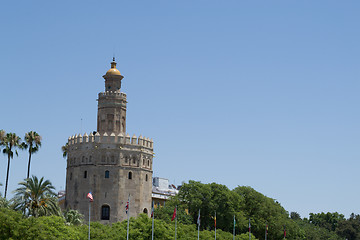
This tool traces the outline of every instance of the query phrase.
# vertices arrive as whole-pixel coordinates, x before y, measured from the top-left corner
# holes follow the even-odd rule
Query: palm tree
[[[5,136],[5,134],[6,134],[4,130],[1,129],[0,132],[0,150],[3,145],[3,140]]]
[[[39,149],[41,146],[41,136],[36,132],[31,131],[25,134],[25,148],[29,147],[29,158],[28,165],[27,178],[29,178],[30,170],[31,157],[32,153],[36,153]]]
[[[77,211],[77,210],[70,209],[65,212],[64,211],[64,216],[66,224],[69,225],[78,225],[82,224],[84,216]]]
[[[56,215],[60,216],[61,212],[58,204],[54,186],[53,187],[49,180],[44,180],[43,176],[40,180],[35,176],[32,176],[32,178],[28,178],[18,184],[21,186],[15,190],[15,195],[13,201],[15,210],[21,210],[25,215],[37,217],[41,216]]]
[[[5,187],[5,193],[4,195],[5,199],[7,195],[8,179],[9,177],[10,161],[13,157],[14,151],[14,149],[16,154],[18,157],[18,153],[16,149],[17,148],[21,149],[24,147],[23,146],[20,141],[21,141],[21,138],[19,137],[14,133],[7,133],[3,138],[2,142],[3,148],[4,146],[3,153],[8,156],[8,160],[7,171]]]
[[[5,131],[1,129],[0,132],[0,144],[5,136]]]
[[[61,147],[61,149],[63,153],[63,157],[66,158],[68,153],[68,150],[69,146],[67,142],[65,145]]]

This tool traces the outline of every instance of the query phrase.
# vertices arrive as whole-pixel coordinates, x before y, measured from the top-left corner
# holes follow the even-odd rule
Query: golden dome
[[[122,74],[120,72],[117,68],[116,70],[116,65],[115,58],[113,58],[113,62],[111,62],[111,67],[106,73],[107,76],[111,75],[115,76],[114,75],[118,76]]]

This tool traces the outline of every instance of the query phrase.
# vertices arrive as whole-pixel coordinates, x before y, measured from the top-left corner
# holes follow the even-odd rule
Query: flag
[[[171,221],[173,221],[176,217],[177,212],[176,211],[176,207],[175,207]]]
[[[216,213],[215,211],[214,223],[215,229],[216,227]]]
[[[200,208],[199,210],[197,222],[198,225],[200,225]]]
[[[125,207],[126,213],[127,214],[128,214],[129,208],[129,198],[128,200]]]
[[[154,213],[154,202],[152,202],[152,206],[151,217],[153,217]]]
[[[251,232],[251,228],[250,219],[249,220],[249,234]]]
[[[87,195],[87,199],[88,198],[90,202],[93,202],[93,196],[91,192],[90,191]]]
[[[266,225],[266,236],[268,233],[268,225]]]

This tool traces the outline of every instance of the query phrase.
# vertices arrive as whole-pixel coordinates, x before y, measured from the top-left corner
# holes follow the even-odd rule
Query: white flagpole
[[[91,201],[89,201],[89,220],[88,235],[88,240],[90,240],[90,221],[91,207]]]
[[[267,240],[267,233],[268,225],[266,223],[265,232],[265,240]]]
[[[129,215],[130,211],[130,195],[129,193],[128,200],[128,205],[127,220],[127,240],[129,239],[129,217],[130,213]]]
[[[152,202],[152,240],[154,239],[154,202]]]
[[[233,240],[235,240],[235,227],[236,223],[235,216],[234,214],[234,221],[233,234]]]
[[[175,211],[176,215],[175,216],[175,240],[177,239],[177,207],[176,205]]]
[[[215,212],[215,240],[216,240],[216,210]]]
[[[250,217],[249,220],[249,240],[251,240],[251,230]]]
[[[198,229],[198,240],[199,240],[199,235],[200,221],[200,210],[199,208],[198,221],[197,219]]]

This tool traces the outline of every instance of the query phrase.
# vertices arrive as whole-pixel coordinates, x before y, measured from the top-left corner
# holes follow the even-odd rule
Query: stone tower
[[[68,142],[68,147],[66,181],[66,194],[65,207],[78,210],[88,219],[88,207],[89,202],[86,196],[88,192],[92,192],[94,200],[91,206],[91,220],[106,223],[121,221],[126,219],[125,205],[130,195],[130,216],[136,216],[141,213],[149,214],[151,210],[152,184],[153,141],[148,138],[135,136],[130,137],[126,132],[126,94],[120,92],[123,77],[117,69],[115,59],[112,60],[111,67],[103,77],[105,81],[105,91],[98,94],[97,132],[69,137]]]

